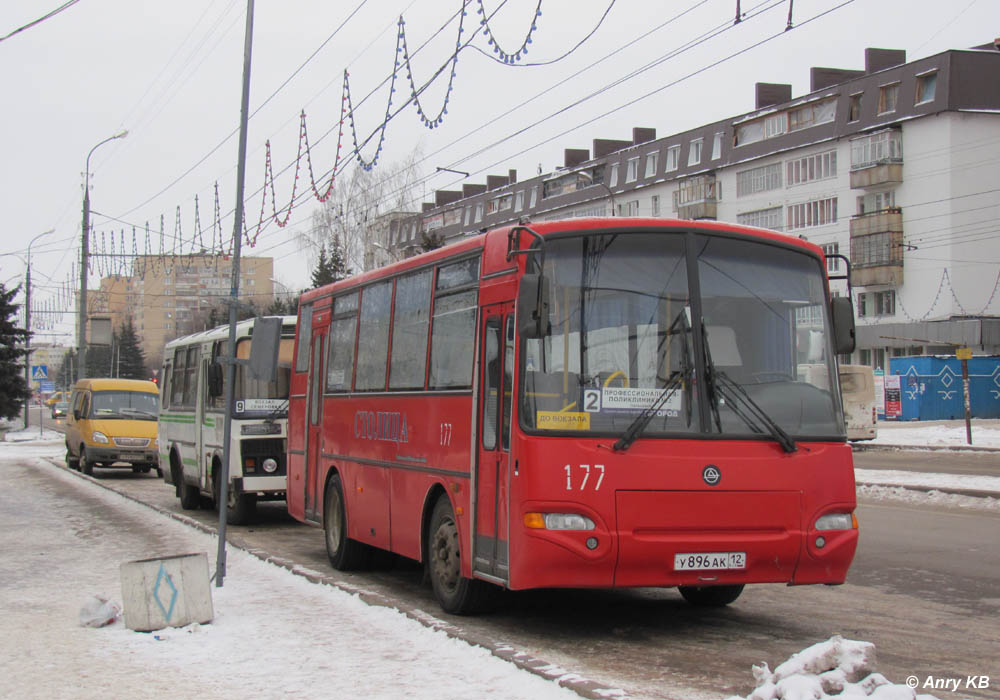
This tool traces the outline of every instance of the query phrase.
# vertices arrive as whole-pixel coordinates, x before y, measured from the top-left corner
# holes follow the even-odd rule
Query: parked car
[[[69,405],[69,401],[59,401],[51,405],[51,418],[55,419],[60,417],[64,417],[68,414]]]

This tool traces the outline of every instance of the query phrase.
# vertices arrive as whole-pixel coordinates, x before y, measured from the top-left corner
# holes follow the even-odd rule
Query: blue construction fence
[[[902,415],[898,420],[938,420],[963,419],[965,415],[961,361],[953,356],[890,357],[888,374],[900,375],[900,399]],[[968,361],[971,416],[975,418],[1000,418],[1000,356],[976,356]]]

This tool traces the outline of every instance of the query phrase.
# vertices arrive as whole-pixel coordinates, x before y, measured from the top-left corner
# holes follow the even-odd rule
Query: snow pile
[[[1000,511],[1000,499],[989,496],[971,496],[944,492],[936,490],[920,491],[898,485],[886,485],[859,483],[857,487],[857,497],[883,501],[897,501],[918,504],[927,504],[956,507],[966,509]]]
[[[942,447],[968,447],[964,421],[956,421],[946,425],[934,424],[879,422],[878,433],[875,439],[862,443],[869,445]],[[981,447],[1000,448],[1000,429],[993,427],[986,427],[972,422],[972,447]]]
[[[771,672],[766,663],[751,667],[757,687],[745,700],[821,700],[827,698],[845,700],[938,700],[932,695],[919,695],[907,685],[894,684],[875,671],[875,646],[868,642],[846,640],[837,634],[828,640],[814,645],[793,655]],[[727,700],[744,700],[734,696]]]

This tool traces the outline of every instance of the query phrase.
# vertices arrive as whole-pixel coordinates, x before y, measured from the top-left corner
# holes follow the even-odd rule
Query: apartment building
[[[830,275],[843,274],[849,261],[859,337],[853,361],[886,369],[889,356],[953,353],[956,346],[968,346],[978,354],[1000,354],[1000,239],[996,223],[1000,217],[1000,40],[983,46],[946,52],[907,63],[904,50],[866,49],[863,70],[811,68],[809,94],[793,98],[790,85],[757,83],[754,110],[659,139],[654,128],[635,128],[629,140],[594,139],[591,149],[565,148],[563,168],[519,183],[515,171],[488,177],[486,185],[465,185],[462,191],[439,191],[421,214],[394,222],[387,243],[404,252],[428,233],[448,240],[518,221],[604,215],[717,219],[773,229],[806,238],[827,250]],[[835,293],[847,294],[847,282],[833,282]]]
[[[87,296],[90,317],[110,315],[114,329],[119,329],[126,316],[131,316],[149,368],[157,368],[162,362],[162,349],[168,340],[208,328],[210,311],[227,302],[230,296],[232,276],[231,259],[222,256],[193,254],[173,256],[137,256],[132,262],[132,276],[116,276],[102,278],[99,292]],[[252,303],[259,309],[265,308],[274,298],[273,259],[268,257],[240,257],[240,303]]]

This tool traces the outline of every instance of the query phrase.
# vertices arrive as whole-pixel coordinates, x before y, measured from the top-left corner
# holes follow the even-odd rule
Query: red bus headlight
[[[816,520],[814,527],[817,530],[844,530],[857,529],[857,520],[853,513],[830,513],[822,516]]]
[[[595,530],[595,523],[589,518],[578,514],[556,513],[525,513],[524,518],[524,523],[526,527],[533,529],[564,530]]]

